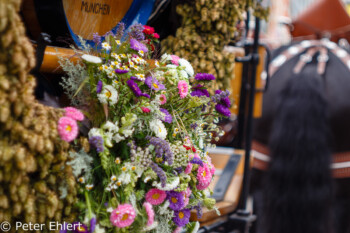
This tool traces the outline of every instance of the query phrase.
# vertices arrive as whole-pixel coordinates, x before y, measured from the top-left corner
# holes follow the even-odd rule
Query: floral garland
[[[199,227],[199,222],[189,223],[191,211],[197,211],[197,217],[201,218],[203,205],[210,209],[214,208],[215,200],[209,197],[211,192],[208,187],[212,180],[215,170],[210,158],[203,148],[210,146],[214,131],[218,135],[224,134],[215,123],[221,117],[230,115],[230,107],[229,92],[217,90],[214,96],[210,96],[207,89],[215,79],[213,75],[200,73],[195,75],[191,63],[174,55],[164,54],[159,60],[150,60],[154,50],[153,43],[157,42],[158,36],[152,27],[135,24],[124,38],[124,25],[120,24],[116,34],[108,33],[103,42],[96,33],[94,37],[98,50],[93,50],[87,46],[86,53],[81,56],[85,64],[73,64],[66,60],[60,62],[69,75],[62,84],[68,95],[73,99],[78,98],[85,115],[92,124],[88,134],[90,144],[93,149],[88,153],[83,150],[71,153],[71,160],[68,164],[73,167],[73,172],[80,184],[81,201],[77,205],[81,211],[80,222],[74,223],[77,228],[76,232],[180,232],[183,228],[188,232],[196,232]],[[70,142],[77,137],[77,121],[82,121],[84,117],[79,110],[70,107],[65,109],[67,114],[59,120],[58,132],[63,140]]]

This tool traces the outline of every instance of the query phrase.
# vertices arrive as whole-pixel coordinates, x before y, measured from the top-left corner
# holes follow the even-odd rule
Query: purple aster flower
[[[151,169],[156,173],[159,178],[161,182],[161,186],[164,187],[166,186],[166,182],[167,178],[165,173],[162,168],[159,167],[156,163],[152,162],[150,165]]]
[[[73,233],[89,233],[88,227],[85,225],[79,222],[74,222],[73,225]]]
[[[228,108],[230,108],[231,104],[231,102],[229,98],[230,97],[226,97],[221,99],[221,103]]]
[[[221,104],[217,104],[215,107],[216,111],[221,114],[227,117],[230,117],[231,113],[229,109],[230,108],[228,108],[225,106]]]
[[[160,90],[164,90],[165,88],[165,86],[163,84],[159,83],[159,81],[157,79],[150,76],[147,76],[145,80],[145,84],[152,90],[156,90],[156,91]]]
[[[215,91],[215,94],[220,94],[222,91],[218,89],[218,90]]]
[[[168,191],[167,194],[167,200],[168,200],[170,204],[169,207],[173,210],[181,210],[184,206],[184,197],[182,193],[180,192],[172,191]]]
[[[103,82],[100,80],[99,80],[96,87],[96,93],[101,93],[103,85]]]
[[[141,50],[145,53],[149,52],[148,51],[148,50],[147,46],[140,42],[134,39],[130,39],[130,48],[135,50],[137,51]]]
[[[101,42],[101,36],[98,36],[100,35],[96,32],[97,33],[93,33],[93,41],[96,45],[97,47]]]
[[[95,217],[91,219],[90,222],[90,233],[93,233],[95,231],[96,223],[97,222]]]
[[[178,167],[174,169],[177,173],[178,174],[182,173],[183,172],[183,168],[182,167]]]
[[[145,38],[143,31],[144,28],[143,25],[138,23],[139,24],[135,24],[131,26],[130,27],[130,32],[128,33],[130,37],[135,39],[139,41],[144,40]]]
[[[187,223],[188,225],[189,219],[191,214],[189,209],[181,209],[183,210],[175,211],[174,212],[175,217],[174,215],[173,219],[174,223],[179,227],[184,227]]]
[[[124,33],[125,27],[125,23],[121,22],[119,24],[118,22],[118,26],[117,24],[118,28],[116,34],[115,38],[120,40],[122,37]]]
[[[120,74],[124,74],[129,72],[129,70],[120,69],[116,69],[115,72],[115,73]]]
[[[163,121],[168,123],[172,123],[172,116],[166,109],[162,108],[160,108],[160,111],[165,114],[165,115],[164,119],[160,119]]]
[[[102,137],[100,136],[93,136],[89,138],[89,143],[94,147],[95,147],[97,152],[100,153],[104,151],[104,141]]]
[[[196,73],[195,79],[199,81],[208,81],[215,80],[215,76],[211,74],[207,73],[198,73],[197,75]]]
[[[169,163],[167,164],[172,165],[173,164],[174,156],[169,144],[167,141],[160,138],[154,137],[149,137],[149,136],[145,138],[150,141],[148,142],[155,147],[155,151],[156,157],[160,158],[164,156],[164,159]]]
[[[135,80],[129,79],[127,82],[127,84],[133,92],[135,95],[136,96],[138,97],[143,96],[147,98],[151,98],[150,97],[147,93],[142,93],[138,85],[136,85],[138,84],[133,81]]]
[[[60,230],[59,233],[67,233],[68,229],[68,223],[64,222],[63,225]]]
[[[209,92],[205,89],[198,89],[196,90],[195,90],[191,92],[191,96],[195,96],[199,97],[203,96],[210,97],[210,96]]]
[[[195,164],[197,164],[201,166],[202,167],[203,167],[203,163],[201,159],[197,157],[194,157],[190,162],[190,163]]]

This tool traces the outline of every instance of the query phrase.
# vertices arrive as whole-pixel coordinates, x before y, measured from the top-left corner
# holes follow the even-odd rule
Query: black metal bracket
[[[217,201],[222,201],[231,182],[232,178],[235,173],[240,160],[242,156],[238,154],[232,154],[229,159],[213,191],[212,198],[213,198]]]

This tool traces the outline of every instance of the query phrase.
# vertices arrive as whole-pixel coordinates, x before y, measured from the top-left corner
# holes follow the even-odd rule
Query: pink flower
[[[77,122],[73,119],[69,117],[63,116],[65,117],[61,117],[58,122],[58,132],[62,140],[69,142],[74,140],[78,135],[78,127]]]
[[[161,105],[165,104],[167,101],[167,99],[165,95],[163,94],[161,94],[159,98],[160,102]]]
[[[149,108],[145,107],[141,107],[142,111],[145,113],[149,113],[151,110]]]
[[[185,98],[187,96],[188,92],[188,85],[186,81],[182,80],[181,79],[178,83],[179,94],[181,99]]]
[[[184,172],[186,174],[190,174],[192,170],[193,165],[191,164],[193,163],[188,163],[186,168]]]
[[[73,119],[78,121],[82,121],[84,118],[84,117],[83,113],[79,110],[73,107],[68,107],[64,108],[65,110],[65,116],[68,117],[69,117]]]
[[[190,188],[188,187],[186,190],[181,192],[183,194],[184,198],[184,204],[185,208],[187,206],[189,202],[189,198],[192,192]]]
[[[207,164],[202,165],[204,166],[199,166],[198,169],[197,178],[198,182],[197,187],[198,190],[202,190],[208,187],[210,183],[212,178],[212,174]]]
[[[214,165],[211,160],[211,157],[209,156],[205,157],[207,158],[208,164],[208,165],[210,169],[211,174],[214,175],[216,170]]]
[[[179,64],[179,62],[178,62],[180,58],[178,56],[174,55],[170,55],[170,57],[173,59],[171,61],[173,64],[178,66]]]
[[[123,228],[129,226],[133,223],[136,216],[136,213],[132,205],[128,204],[122,204],[117,207],[117,208],[113,210],[110,216],[110,220],[113,225],[119,227],[119,228]]]
[[[143,206],[144,206],[148,217],[147,226],[151,226],[154,222],[154,211],[152,205],[148,202],[144,202]]]
[[[166,193],[165,191],[154,188],[152,189],[151,189],[147,192],[145,197],[146,201],[152,204],[153,205],[158,205],[164,202],[164,201],[166,197]]]
[[[152,35],[155,39],[159,39],[160,37],[158,33],[153,33]]]
[[[182,227],[178,227],[171,233],[181,233],[182,231]]]

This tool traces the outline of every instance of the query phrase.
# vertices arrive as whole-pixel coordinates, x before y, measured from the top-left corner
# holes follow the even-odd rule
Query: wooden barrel
[[[48,33],[52,38],[54,45],[61,46],[66,46],[74,42],[77,46],[81,45],[77,36],[81,36],[92,45],[93,33],[97,32],[102,35],[109,31],[116,32],[117,28],[117,24],[121,21],[125,23],[127,27],[136,22],[145,24],[153,8],[154,0],[49,0],[25,0],[22,4],[21,14],[22,14],[29,36],[35,41],[38,37],[40,32]]]

